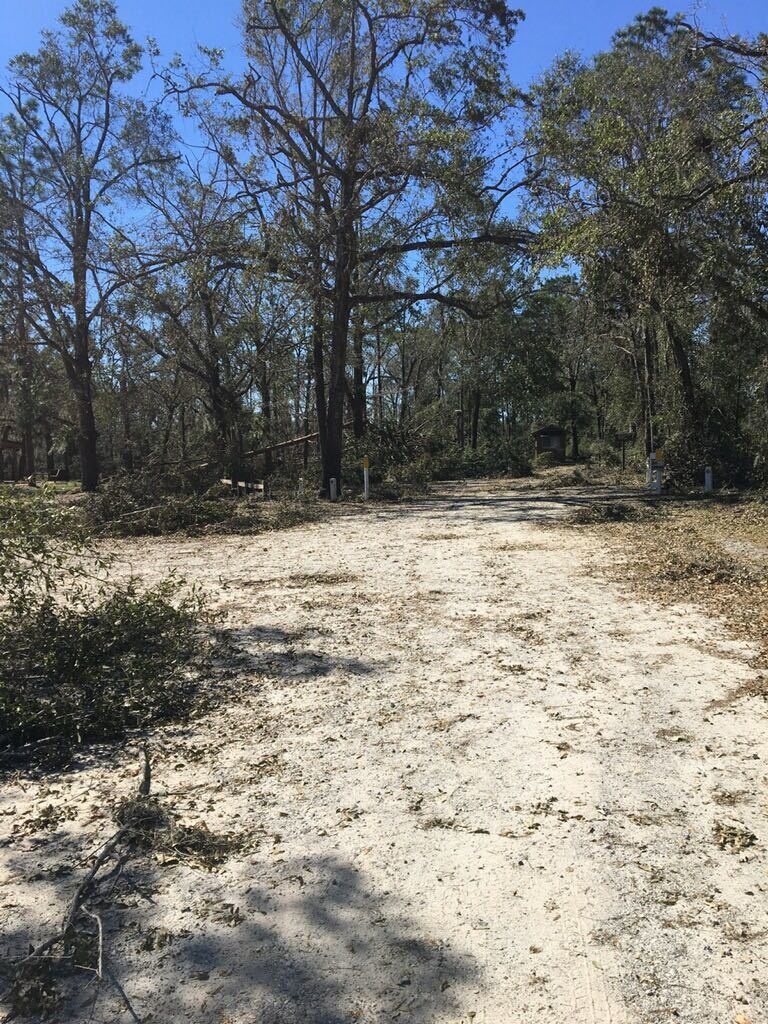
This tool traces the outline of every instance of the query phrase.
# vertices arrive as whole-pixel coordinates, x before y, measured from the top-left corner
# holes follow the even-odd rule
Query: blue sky
[[[511,53],[511,69],[517,84],[524,86],[545,69],[557,55],[570,48],[589,54],[607,46],[614,31],[628,23],[636,14],[653,5],[635,0],[528,0],[518,0],[526,12],[526,22],[521,26]],[[236,26],[240,0],[117,0],[122,19],[130,25],[140,40],[149,35],[156,37],[165,55],[179,51],[189,56],[197,43],[226,48],[230,66],[237,66],[240,53],[239,34]],[[41,29],[52,26],[66,3],[61,0],[0,0],[0,65],[4,68],[9,58],[21,50],[36,49]],[[753,34],[758,31],[768,31],[768,9],[764,0],[710,0],[696,4],[697,18],[709,30]],[[669,9],[693,10],[692,6],[675,7]]]

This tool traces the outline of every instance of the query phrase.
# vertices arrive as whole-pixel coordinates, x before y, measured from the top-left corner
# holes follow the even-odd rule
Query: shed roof
[[[548,425],[537,428],[533,431],[534,435],[551,434],[560,434],[564,435],[566,433],[565,429],[557,425]]]

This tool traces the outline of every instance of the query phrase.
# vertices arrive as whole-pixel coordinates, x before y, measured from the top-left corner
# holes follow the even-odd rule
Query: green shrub
[[[234,500],[222,493],[221,485],[215,485],[203,494],[188,494],[165,490],[163,482],[146,474],[118,476],[104,482],[98,491],[89,497],[85,509],[86,523],[99,533],[117,536],[159,535],[204,527],[225,521],[233,512]]]
[[[386,423],[380,426],[370,423],[363,439],[348,438],[345,444],[343,471],[343,478],[347,486],[361,488],[363,481],[362,458],[367,455],[370,465],[370,481],[373,485],[407,476],[419,460],[425,449],[424,438],[408,424]]]
[[[480,444],[477,449],[453,445],[446,447],[430,458],[429,467],[431,478],[437,480],[475,479],[486,477],[530,476],[531,468],[528,459],[522,455],[517,445],[504,441],[491,441]]]
[[[712,466],[716,487],[740,487],[756,481],[754,458],[749,451],[745,441],[736,431],[716,430],[711,423],[708,428],[682,429],[671,434],[662,446],[670,487],[681,490],[703,487],[705,467]]]
[[[0,490],[0,600],[12,611],[23,612],[58,589],[64,581],[79,581],[104,567],[104,560],[89,549],[87,535],[76,509],[57,504],[46,488],[40,491],[19,495]],[[87,564],[82,561],[87,551],[89,555]]]
[[[540,471],[552,468],[559,464],[559,462],[550,450],[545,452],[537,453],[534,459],[534,463],[536,470]]]
[[[142,593],[134,581],[117,585],[106,580],[107,561],[97,553],[72,511],[58,507],[47,494],[23,498],[0,494],[0,746],[13,748],[49,738],[67,743],[122,736],[127,730],[184,713],[192,697],[192,674],[187,670],[201,649],[198,625],[203,616],[203,603],[197,592],[185,593],[179,580],[170,579]]]
[[[179,597],[178,584],[168,581],[140,594],[133,582],[115,589],[90,609],[59,603],[49,596],[29,607],[23,615],[9,614],[0,618],[0,742],[14,747],[54,735],[73,742],[120,737],[129,730],[185,713],[193,694],[192,678],[185,670],[199,648],[197,625],[202,606],[197,595]]]
[[[522,454],[518,442],[499,439],[484,441],[475,449],[462,447],[442,437],[420,433],[412,424],[389,423],[379,427],[371,424],[364,439],[348,443],[345,453],[344,479],[353,486],[362,487],[362,457],[368,455],[370,462],[370,479],[375,495],[393,492],[424,490],[430,481],[528,475],[531,471],[528,458]]]

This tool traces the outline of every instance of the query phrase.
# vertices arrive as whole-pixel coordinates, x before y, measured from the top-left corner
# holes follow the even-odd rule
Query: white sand
[[[255,834],[250,849],[211,874],[186,864],[154,864],[143,883],[152,903],[130,891],[105,916],[109,961],[142,1021],[214,1024],[405,1022],[588,1024],[683,1021],[693,1024],[757,1024],[768,1019],[768,878],[766,874],[768,741],[765,700],[750,698],[717,710],[709,706],[752,676],[749,647],[726,638],[720,625],[691,608],[659,609],[606,580],[594,536],[540,524],[576,499],[499,486],[456,486],[413,506],[367,509],[331,522],[265,536],[125,542],[119,549],[135,570],[151,578],[173,568],[207,587],[252,658],[231,681],[236,695],[214,714],[154,734],[154,785],[187,821],[204,820],[212,830]],[[139,763],[135,748],[81,771],[2,785],[0,837],[51,803],[72,810],[56,831],[25,835],[0,848],[0,916],[8,946],[49,934],[83,870],[57,877],[54,868],[88,853],[110,830],[106,802],[135,790]],[[740,853],[720,849],[713,838],[714,821],[737,822],[757,834],[758,844]],[[96,1003],[66,1020],[130,1021],[114,991],[104,987]],[[737,793],[729,807],[712,797]]]

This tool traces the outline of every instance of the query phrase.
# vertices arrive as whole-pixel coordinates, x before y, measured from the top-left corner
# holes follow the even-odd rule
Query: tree
[[[736,285],[736,276],[721,272],[724,252],[732,259],[761,163],[748,127],[759,109],[754,91],[737,65],[714,51],[690,46],[690,36],[659,9],[653,9],[615,37],[613,48],[586,64],[569,55],[559,61],[536,90],[531,134],[539,143],[539,176],[534,188],[555,257],[574,257],[597,289],[613,278],[615,292],[631,311],[645,350],[643,360],[648,417],[654,404],[653,347],[662,343],[674,362],[679,401],[678,427],[695,432],[702,424],[701,384],[696,378],[694,324],[703,322],[702,303],[715,292]]]
[[[37,54],[23,54],[10,61],[10,82],[0,90],[9,107],[0,136],[0,198],[11,214],[14,227],[0,239],[3,256],[17,267],[30,297],[22,314],[37,343],[47,344],[59,354],[77,405],[82,486],[94,490],[100,476],[93,394],[93,375],[97,336],[113,295],[127,283],[152,273],[157,265],[142,248],[137,210],[125,207],[143,170],[169,162],[170,125],[166,115],[125,93],[124,88],[141,70],[142,52],[118,17],[112,0],[79,0],[61,16],[59,32],[46,31]]]
[[[292,288],[286,289],[248,260],[249,245],[245,230],[248,208],[234,192],[231,171],[219,158],[180,167],[175,174],[145,181],[143,199],[156,211],[168,267],[142,283],[136,291],[142,295],[145,323],[136,327],[164,360],[175,363],[199,387],[203,405],[214,427],[214,460],[223,462],[232,480],[241,479],[244,436],[253,425],[245,399],[258,392],[261,442],[270,442],[276,372],[295,343],[293,327],[301,318],[301,305]]]
[[[319,5],[311,0],[248,0],[244,9],[248,71],[240,81],[220,75],[215,65],[208,73],[181,80],[167,72],[168,87],[185,97],[210,88],[229,101],[228,120],[238,137],[216,143],[239,173],[263,220],[265,265],[287,280],[301,285],[314,309],[314,373],[325,492],[332,477],[340,481],[349,332],[353,309],[399,301],[436,300],[463,307],[468,304],[445,288],[446,282],[412,274],[412,284],[393,287],[391,275],[403,258],[463,246],[502,244],[516,248],[528,242],[529,233],[496,221],[503,198],[520,186],[511,166],[497,167],[497,159],[510,159],[510,143],[494,134],[518,99],[505,74],[506,50],[521,14],[502,2],[426,0],[406,7],[398,0],[334,0]]]

